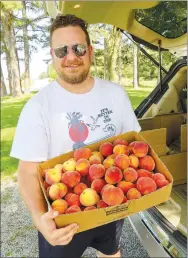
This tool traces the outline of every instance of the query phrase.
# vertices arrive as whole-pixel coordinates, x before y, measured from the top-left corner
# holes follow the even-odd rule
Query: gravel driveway
[[[38,257],[37,232],[35,228],[33,227],[30,216],[23,202],[19,196],[18,189],[18,185],[16,180],[7,180],[1,182],[1,257]],[[128,220],[129,219],[125,219],[122,238],[121,240],[122,250],[122,257],[129,257],[131,258],[135,257],[148,258],[148,255],[140,243],[139,239],[134,232]],[[96,251],[92,248],[88,248],[83,255],[85,257],[96,257]]]

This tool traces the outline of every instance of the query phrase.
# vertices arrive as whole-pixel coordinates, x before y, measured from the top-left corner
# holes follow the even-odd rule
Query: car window
[[[146,9],[137,9],[135,13],[135,17],[138,22],[154,31],[167,38],[176,38],[182,35],[187,32],[187,1],[164,1],[162,2],[161,2],[156,6],[152,8]]]

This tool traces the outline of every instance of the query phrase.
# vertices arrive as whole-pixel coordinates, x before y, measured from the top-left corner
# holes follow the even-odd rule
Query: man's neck
[[[94,78],[92,76],[88,76],[86,79],[86,80],[79,84],[70,84],[66,82],[60,78],[58,77],[57,81],[61,87],[62,87],[66,90],[72,93],[77,94],[83,94],[88,92],[93,88],[94,84]]]

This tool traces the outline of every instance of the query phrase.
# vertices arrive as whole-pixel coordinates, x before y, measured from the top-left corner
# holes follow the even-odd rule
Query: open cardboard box
[[[68,214],[62,214],[55,218],[55,222],[58,228],[65,226],[72,223],[78,223],[79,227],[79,231],[77,233],[93,228],[124,218],[140,211],[144,210],[168,200],[170,196],[173,182],[172,176],[166,167],[156,154],[150,146],[149,149],[149,155],[151,155],[155,161],[156,165],[155,171],[162,173],[168,179],[170,183],[168,185],[156,190],[156,191],[144,196],[139,199],[131,200],[123,204],[115,206],[93,210],[79,212]],[[74,151],[71,151],[47,161],[40,164],[38,168],[38,174],[41,187],[49,207],[50,207],[50,203],[47,197],[46,191],[43,185],[42,171],[45,169],[52,168],[57,164],[62,163],[68,159],[73,157]],[[112,137],[102,141],[100,141],[91,145],[87,146],[89,148],[93,151],[99,150],[100,145],[105,142],[112,142],[117,139],[124,139],[130,142],[137,140],[138,141],[145,141],[139,133],[135,132],[129,132],[124,134]]]
[[[166,166],[172,175],[174,180],[174,185],[186,183],[187,181],[187,126],[188,125],[184,124],[185,118],[182,114],[169,114],[165,115],[161,115],[151,118],[139,119],[140,125],[143,131],[140,133],[143,137],[150,145],[160,158]],[[180,137],[180,142],[179,153],[169,154],[169,148],[170,144],[174,142],[174,141]]]

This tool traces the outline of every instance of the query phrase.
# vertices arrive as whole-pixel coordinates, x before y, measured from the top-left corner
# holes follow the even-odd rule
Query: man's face
[[[92,54],[92,47],[87,45],[86,38],[86,36],[84,32],[80,27],[76,26],[77,27],[71,26],[66,26],[68,27],[60,28],[56,29],[53,33],[51,43],[52,47],[52,51],[51,51],[53,63],[57,73],[62,80],[70,84],[78,84],[84,81],[87,77],[88,76],[91,64]],[[84,56],[77,56],[72,49],[72,46],[76,44],[81,44],[86,46],[87,47],[86,52]],[[68,54],[62,58],[58,58],[55,54],[54,49],[61,46],[66,46],[64,45],[68,46]]]

